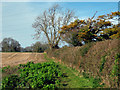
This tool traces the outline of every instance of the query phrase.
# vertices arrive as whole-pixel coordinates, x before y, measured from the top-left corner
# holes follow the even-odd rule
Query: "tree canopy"
[[[4,38],[2,42],[1,43],[2,47],[2,51],[5,52],[17,52],[21,51],[21,48],[19,42],[11,38]]]
[[[34,24],[32,25],[35,30],[36,34],[34,35],[36,39],[40,38],[41,35],[45,35],[45,36],[47,39],[50,50],[52,48],[59,48],[58,45],[59,42],[61,38],[61,34],[59,33],[58,33],[61,29],[62,26],[70,24],[68,23],[74,18],[74,14],[73,11],[67,9],[66,11],[59,7],[61,6],[57,5],[54,5],[54,6],[46,10],[42,13],[41,14],[41,15],[36,18]]]
[[[48,50],[48,45],[47,44],[43,44],[40,42],[36,42],[36,43],[32,45],[33,52],[44,52],[47,48]]]
[[[110,14],[98,16],[97,19],[94,19],[95,16],[97,12],[96,12],[92,18],[88,18],[87,20],[80,20],[78,19],[73,22],[72,21],[69,25],[65,25],[61,27],[61,31],[58,32],[61,34],[63,40],[69,43],[75,45],[73,46],[77,45],[79,45],[77,46],[82,45],[82,42],[86,43],[94,41],[101,41],[105,39],[109,39],[120,38],[120,28],[119,24],[116,24],[116,25],[112,23],[114,21],[115,23],[118,19],[118,16],[120,16],[120,12],[118,10],[117,12],[113,12]]]

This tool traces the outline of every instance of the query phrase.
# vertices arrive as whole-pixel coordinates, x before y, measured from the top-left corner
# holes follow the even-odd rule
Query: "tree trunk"
[[[59,49],[59,47],[57,43],[56,45],[52,46],[54,45],[49,45],[50,50],[55,49]]]
[[[57,44],[52,47],[55,49],[59,49],[59,48],[58,44]]]
[[[49,49],[52,50],[52,46],[50,45],[49,44]]]

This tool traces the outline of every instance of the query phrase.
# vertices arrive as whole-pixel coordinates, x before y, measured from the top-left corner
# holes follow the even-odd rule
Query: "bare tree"
[[[73,11],[69,10],[63,10],[62,7],[61,9],[59,5],[55,5],[51,8],[48,8],[50,9],[44,11],[41,15],[36,18],[35,23],[31,26],[36,29],[35,32],[36,30],[36,34],[34,35],[36,39],[40,38],[40,34],[41,36],[43,32],[46,37],[48,42],[48,44],[50,49],[54,48],[58,48],[58,44],[61,38],[59,31],[60,31],[62,26],[64,25],[68,25],[71,20],[75,18],[74,15]]]

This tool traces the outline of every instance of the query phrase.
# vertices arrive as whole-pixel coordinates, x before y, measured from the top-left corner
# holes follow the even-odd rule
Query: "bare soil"
[[[44,59],[43,53],[25,53],[17,52],[19,53],[13,52],[15,53],[1,53],[2,57],[2,62],[1,61],[0,63],[2,63],[2,68],[3,67],[10,65],[11,66],[15,66],[19,64],[25,64],[30,61],[33,61],[35,63],[47,61]]]

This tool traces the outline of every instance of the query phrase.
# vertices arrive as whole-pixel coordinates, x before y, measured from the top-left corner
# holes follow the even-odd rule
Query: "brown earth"
[[[33,61],[35,63],[47,61],[44,59],[43,53],[23,53],[17,52],[19,53],[14,52],[16,53],[1,53],[2,61],[2,62],[0,62],[1,63],[2,63],[2,67],[9,66],[7,65],[14,66],[20,64],[24,64],[30,61]]]

